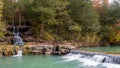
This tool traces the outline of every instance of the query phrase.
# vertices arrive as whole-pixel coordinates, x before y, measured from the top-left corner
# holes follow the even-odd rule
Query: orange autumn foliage
[[[111,31],[110,34],[111,32],[110,39],[109,37],[110,42],[114,42],[115,43],[120,42],[120,19],[119,19],[115,21],[117,22],[112,26],[114,27],[111,27]]]
[[[100,11],[103,5],[103,4],[108,5],[109,1],[110,0],[92,0],[93,2],[93,6],[94,6],[96,10]]]

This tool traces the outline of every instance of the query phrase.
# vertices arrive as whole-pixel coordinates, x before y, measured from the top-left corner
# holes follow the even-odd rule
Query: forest
[[[42,40],[56,42],[61,42],[65,41],[73,43],[73,45],[80,47],[89,46],[108,46],[119,45],[120,43],[120,3],[116,1],[114,1],[111,3],[110,4],[103,0],[103,3],[101,4],[94,5],[93,1],[89,0],[18,0],[18,2],[13,2],[10,0],[0,0],[0,35],[1,39],[0,40],[3,38],[8,38],[6,37],[10,36],[10,32],[12,32],[12,28],[9,26],[18,26],[20,30],[21,36],[23,36],[26,34],[27,39],[28,37],[35,38],[32,40]]]

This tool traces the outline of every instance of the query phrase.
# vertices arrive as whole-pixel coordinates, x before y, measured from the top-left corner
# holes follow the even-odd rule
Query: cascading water
[[[106,56],[100,55],[94,55],[91,59],[91,60],[102,63],[104,62],[109,63],[113,63],[112,59]]]
[[[100,53],[91,52],[79,51],[74,50],[72,51],[68,54],[62,57],[62,58],[66,60],[63,60],[68,62],[77,61],[78,61],[84,65],[91,66],[96,66],[94,67],[101,66],[103,68],[120,68],[120,64],[119,66],[120,62],[120,56],[118,55],[112,55]]]
[[[22,50],[19,50],[17,53],[17,55],[13,55],[13,57],[17,57],[22,56]]]
[[[18,55],[13,55],[14,57],[17,56],[22,56],[22,47],[21,46],[25,45],[24,44],[20,36],[19,35],[19,29],[16,29],[15,25],[13,28],[14,39],[13,37],[14,47],[16,45],[20,46],[20,49],[17,54]]]

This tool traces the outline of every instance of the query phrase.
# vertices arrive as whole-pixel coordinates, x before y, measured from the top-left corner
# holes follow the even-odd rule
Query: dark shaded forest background
[[[18,28],[19,28],[20,34],[25,42],[33,42],[31,41],[39,42],[44,41],[57,42],[62,42],[66,41],[72,43],[76,46],[100,46],[119,45],[120,43],[120,3],[116,1],[113,2],[109,4],[106,0],[103,0],[103,3],[99,4],[95,4],[93,1],[89,0],[21,0],[17,2],[13,2],[10,0],[0,0],[0,40],[1,42],[5,41],[6,42],[11,43],[12,35],[12,27],[15,26]]]

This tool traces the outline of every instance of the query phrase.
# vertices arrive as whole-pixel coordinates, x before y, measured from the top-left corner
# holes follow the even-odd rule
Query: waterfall
[[[17,57],[22,56],[22,50],[19,50],[17,53],[17,55],[13,55],[13,57]]]
[[[22,56],[22,47],[24,44],[21,37],[19,35],[19,29],[20,28],[16,29],[15,25],[13,28],[13,33],[14,37],[13,40],[14,46],[17,46],[15,45],[20,46],[20,50],[18,51],[17,55],[12,55],[15,56]]]
[[[76,50],[73,50],[69,53],[74,54],[75,54],[79,55],[77,54],[84,55],[84,57],[89,57],[90,60],[91,58],[91,60],[103,63],[111,63],[120,64],[120,55],[117,55],[107,54],[95,52],[89,52]]]
[[[83,65],[91,66],[95,66],[99,65],[104,67],[104,66],[108,68],[120,68],[120,64],[119,66],[120,62],[120,56],[118,55],[114,55],[101,53],[93,52],[88,52],[76,50],[72,50],[70,53],[62,57],[62,58],[66,60],[63,60],[69,62],[76,61],[80,61],[78,62],[83,63]]]
[[[91,60],[96,61],[101,63],[105,62],[108,63],[112,63],[113,62],[112,59],[106,56],[100,55],[94,55],[91,59]]]
[[[17,55],[20,56],[22,56],[22,50],[18,51]]]

